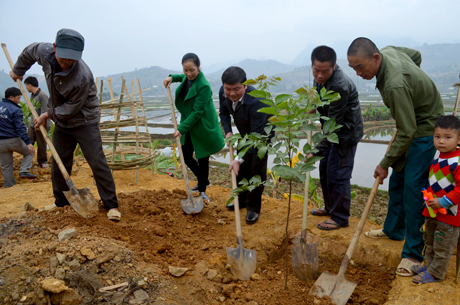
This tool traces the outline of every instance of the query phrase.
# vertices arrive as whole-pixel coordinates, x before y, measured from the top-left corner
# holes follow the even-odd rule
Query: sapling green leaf
[[[292,96],[288,94],[281,94],[279,95],[275,98],[276,105],[277,104],[278,104],[286,101],[290,99]]]
[[[271,95],[267,92],[262,90],[254,90],[250,92],[248,92],[249,95],[254,97],[259,98],[267,99]]]
[[[338,144],[339,143],[339,139],[337,134],[336,133],[332,133],[327,136],[327,140],[332,143]]]

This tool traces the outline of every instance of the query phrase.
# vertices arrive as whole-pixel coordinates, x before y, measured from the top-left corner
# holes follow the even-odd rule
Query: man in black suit
[[[242,84],[247,80],[245,71],[238,67],[233,66],[226,69],[222,76],[222,81],[223,85],[220,89],[219,93],[220,107],[219,115],[225,134],[226,139],[233,135],[231,124],[231,115],[242,138],[247,134],[254,133],[265,134],[264,128],[267,126],[268,119],[270,115],[258,112],[259,108],[268,107],[257,98],[250,96],[248,93],[256,88]],[[229,171],[234,170],[237,176],[238,183],[244,178],[250,180],[253,176],[258,175],[261,177],[262,181],[266,180],[268,154],[261,159],[258,157],[256,149],[249,149],[241,159],[237,159],[230,163]],[[240,208],[247,207],[246,223],[250,224],[257,222],[261,208],[261,198],[264,188],[263,186],[259,186],[250,192],[246,191],[239,195],[239,204]],[[232,203],[226,207],[230,210],[234,211],[234,204]]]

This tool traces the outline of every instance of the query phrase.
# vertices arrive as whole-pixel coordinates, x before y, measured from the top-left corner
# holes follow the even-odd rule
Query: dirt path
[[[260,220],[254,225],[246,225],[244,219],[246,212],[242,209],[241,218],[243,226],[244,246],[257,251],[257,274],[250,280],[241,282],[235,279],[227,268],[226,247],[236,247],[234,214],[224,208],[230,189],[213,185],[206,191],[211,200],[199,215],[186,215],[179,205],[185,189],[183,181],[163,175],[156,175],[153,180],[150,170],[140,170],[138,186],[134,184],[135,171],[114,171],[122,218],[118,224],[108,221],[102,209],[88,221],[80,217],[69,207],[62,209],[42,210],[54,202],[48,175],[44,169],[39,182],[24,181],[12,188],[0,190],[1,223],[0,234],[0,303],[9,304],[46,304],[45,294],[38,283],[47,277],[62,277],[69,286],[79,293],[82,301],[87,304],[107,304],[114,301],[117,295],[113,292],[104,294],[96,293],[98,288],[132,280],[148,294],[150,303],[167,304],[332,304],[326,299],[319,299],[308,294],[311,284],[304,284],[294,277],[290,266],[288,276],[288,290],[284,290],[285,270],[285,228],[287,208],[286,201],[264,197]],[[395,278],[394,271],[399,262],[402,243],[388,240],[374,240],[362,237],[347,273],[346,278],[359,282],[348,304],[457,304],[456,300],[460,299],[460,289],[453,283],[455,262],[453,258],[446,281],[428,285],[411,284],[411,278]],[[319,248],[320,270],[337,274],[340,264],[359,219],[350,219],[350,227],[335,231],[323,231],[316,228],[317,223],[328,218],[310,216],[308,228]],[[97,198],[97,191],[87,165],[78,158],[72,176],[78,188],[89,186]],[[301,228],[302,204],[292,203],[289,231],[289,266],[292,239]],[[58,234],[66,228],[76,229],[76,235],[70,240],[58,241]],[[169,266],[189,268],[183,276],[176,278],[169,274]],[[38,210],[27,212],[18,217],[27,202]],[[138,304],[132,294],[128,294],[124,301]],[[374,223],[368,222],[364,230],[380,227]],[[54,304],[64,304],[55,297]],[[88,254],[89,249],[95,257]]]

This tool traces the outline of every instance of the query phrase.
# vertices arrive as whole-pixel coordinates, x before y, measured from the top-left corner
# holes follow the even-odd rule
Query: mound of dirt
[[[200,214],[192,215],[185,214],[180,205],[180,200],[185,194],[183,190],[175,189],[170,191],[164,189],[157,191],[144,190],[128,193],[119,193],[120,209],[123,219],[118,223],[107,220],[106,213],[102,208],[91,219],[85,219],[76,214],[71,207],[40,212],[35,222],[40,228],[48,228],[55,233],[69,227],[75,228],[80,236],[91,236],[96,239],[117,240],[133,251],[134,256],[119,255],[120,262],[131,262],[134,258],[161,268],[161,275],[166,277],[169,273],[168,266],[175,266],[188,268],[185,278],[176,279],[180,291],[179,296],[187,295],[184,299],[192,298],[191,304],[215,301],[225,299],[227,304],[244,304],[251,301],[261,304],[285,304],[286,300],[293,304],[316,302],[315,304],[331,304],[327,298],[321,299],[308,294],[311,284],[305,285],[295,277],[290,266],[288,278],[288,290],[284,289],[285,271],[284,235],[280,232],[269,234],[256,225],[248,229],[261,236],[245,237],[253,241],[247,246],[259,248],[257,274],[253,280],[242,282],[237,280],[227,268],[226,247],[236,247],[233,214],[211,199]],[[359,266],[352,266],[347,274],[347,278],[357,281],[359,285],[351,299],[352,304],[384,304],[394,274],[383,267]],[[328,271],[337,273],[342,258],[320,251],[320,271]],[[62,252],[68,251],[68,247],[58,248]],[[70,257],[77,255],[71,252]]]
[[[231,190],[214,184],[206,190],[210,200],[199,215],[187,215],[182,210],[179,200],[186,195],[184,181],[166,176],[155,174],[154,178],[149,170],[139,170],[139,185],[135,185],[135,171],[117,171],[113,173],[117,189],[122,219],[117,223],[108,220],[102,208],[89,219],[83,219],[74,212],[71,207],[42,210],[54,202],[50,181],[35,183],[28,182],[2,191],[0,216],[9,216],[0,220],[0,304],[48,304],[48,296],[53,304],[64,304],[64,297],[87,304],[139,304],[143,303],[172,304],[332,304],[327,297],[321,299],[308,294],[312,283],[304,284],[295,277],[291,266],[292,238],[300,231],[302,220],[302,204],[292,202],[288,239],[288,262],[287,291],[285,285],[286,254],[285,250],[287,203],[264,195],[260,220],[254,225],[245,224],[245,210],[240,211],[245,248],[257,250],[257,270],[250,280],[238,281],[227,268],[226,247],[237,247],[234,214],[224,207]],[[454,300],[456,287],[452,280],[452,268],[449,269],[448,278],[432,290],[410,284],[410,278],[395,278],[394,271],[399,262],[402,243],[389,240],[370,240],[362,236],[345,277],[359,283],[347,304],[397,304],[400,299],[411,305],[410,300],[417,300],[418,304],[448,303],[447,298]],[[350,217],[350,228],[325,232],[316,228],[317,223],[327,217],[309,217],[308,229],[318,244],[321,274],[324,270],[336,275],[358,221]],[[88,186],[97,198],[97,191],[87,164],[77,158],[77,163],[72,172],[72,178],[78,187]],[[47,293],[40,286],[45,278],[58,278],[64,280],[70,292],[65,296]],[[75,237],[59,241],[58,235],[65,229],[75,230]],[[176,277],[169,273],[169,267],[188,268],[184,275]],[[131,284],[100,293],[99,288],[124,283]],[[367,222],[364,230],[378,227],[375,223]],[[24,206],[27,202],[35,208],[24,212]],[[361,206],[360,201],[354,201],[355,206]]]

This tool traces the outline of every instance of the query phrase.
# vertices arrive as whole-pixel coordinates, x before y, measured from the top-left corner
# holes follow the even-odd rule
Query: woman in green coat
[[[197,55],[193,53],[187,53],[182,57],[183,74],[173,74],[164,80],[164,84],[165,88],[169,87],[172,82],[182,82],[177,88],[175,95],[175,105],[181,115],[180,125],[173,136],[181,138],[182,150],[185,162],[198,179],[198,185],[191,189],[194,192],[199,192],[203,199],[210,200],[205,193],[207,185],[209,187],[209,156],[220,151],[224,146],[224,140],[217,116],[216,110],[213,103],[211,87],[200,70],[200,61]],[[196,160],[192,157],[195,151]]]

